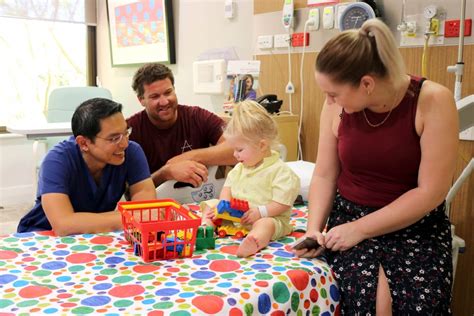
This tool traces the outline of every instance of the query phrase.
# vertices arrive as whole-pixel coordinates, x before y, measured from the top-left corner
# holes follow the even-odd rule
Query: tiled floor
[[[31,209],[32,205],[30,203],[26,204],[22,204],[5,206],[0,209],[0,235],[10,234],[15,232],[19,221],[23,216],[25,214]]]

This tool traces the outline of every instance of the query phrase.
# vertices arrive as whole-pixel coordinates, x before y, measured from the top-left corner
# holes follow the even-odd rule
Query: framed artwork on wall
[[[107,7],[111,53],[112,66],[121,66],[146,63],[151,62],[176,63],[172,0],[107,0]]]

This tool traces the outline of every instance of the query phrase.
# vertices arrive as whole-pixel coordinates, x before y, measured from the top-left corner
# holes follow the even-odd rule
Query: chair
[[[278,151],[280,155],[280,159],[285,162],[286,162],[287,156],[288,151],[287,150],[286,146],[283,144],[278,144],[277,151]]]
[[[459,124],[459,132],[462,132],[474,126],[474,95],[471,95],[456,102],[457,110],[458,108]],[[449,191],[446,198],[446,213],[449,218],[451,208],[451,203],[459,189],[460,189],[465,180],[468,179],[474,168],[474,158],[471,158],[470,162],[466,166],[452,186]],[[454,282],[457,263],[459,253],[464,253],[465,241],[455,234],[455,228],[452,224],[452,245],[453,251],[452,255],[453,259],[453,285],[454,287]]]
[[[60,87],[51,91],[48,101],[48,107],[46,113],[46,119],[48,123],[66,122],[70,122],[75,109],[83,102],[89,99],[99,97],[113,100],[112,99],[112,94],[108,89],[100,87],[90,86],[74,86],[69,87]],[[66,138],[62,137],[50,137],[47,141],[47,147],[52,148],[57,143]]]
[[[197,203],[212,199],[218,199],[222,188],[225,181],[224,177],[220,178],[218,177],[219,166],[210,166],[208,169],[208,181],[197,188],[191,187],[190,185],[181,183],[174,180],[169,180],[163,183],[156,188],[156,194],[158,198],[171,198],[183,204],[190,203]]]
[[[65,87],[60,87],[52,90],[49,96],[48,103],[48,107],[46,113],[46,119],[47,123],[71,122],[72,115],[77,107],[83,102],[89,99],[97,97],[112,99],[112,94],[108,89],[94,86],[67,86]],[[37,176],[42,159],[37,159],[37,150],[40,139],[35,139],[33,146],[34,164],[35,168],[33,178],[33,188],[34,188],[37,183]],[[62,136],[57,136],[55,137],[49,137],[43,142],[46,146],[45,151],[47,151],[66,137]],[[36,190],[33,189],[33,195],[36,199]]]
[[[474,169],[474,158],[472,158],[461,174],[452,186],[449,191],[446,198],[446,213],[449,218],[451,202],[460,188],[465,180],[469,178],[469,176]],[[465,249],[465,241],[455,234],[455,229],[454,225],[451,225],[452,237],[452,245],[453,253],[452,251],[453,269],[453,287],[454,285],[454,280],[455,276],[458,257],[458,253],[463,253]]]
[[[190,203],[197,203],[212,199],[219,199],[221,190],[225,181],[225,177],[220,177],[219,175],[224,172],[220,172],[219,166],[210,166],[208,169],[208,181],[197,188],[191,187],[191,184],[186,184],[172,180],[167,181],[163,183],[156,188],[156,194],[158,198],[171,198],[183,204]],[[279,144],[277,149],[280,154],[280,158],[284,161],[286,160],[287,150],[283,144]]]

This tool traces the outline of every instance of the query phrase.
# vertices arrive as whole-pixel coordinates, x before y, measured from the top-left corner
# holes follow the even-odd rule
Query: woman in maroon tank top
[[[450,314],[452,271],[450,223],[444,212],[444,199],[449,189],[455,166],[458,138],[457,113],[452,93],[442,85],[406,74],[402,58],[389,28],[379,20],[373,19],[364,23],[360,29],[342,32],[327,43],[317,56],[315,78],[326,98],[321,115],[318,154],[309,196],[309,215],[306,235],[315,238],[323,247],[317,250],[294,250],[298,256],[313,257],[324,251],[338,281],[341,297],[341,310],[343,314],[410,314],[414,313],[440,315]]]

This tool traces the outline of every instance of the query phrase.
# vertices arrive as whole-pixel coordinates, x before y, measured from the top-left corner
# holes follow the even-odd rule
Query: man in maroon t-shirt
[[[183,182],[189,183],[196,187],[207,181],[208,172],[206,166],[213,165],[231,165],[236,163],[232,149],[225,143],[222,135],[224,122],[220,117],[206,110],[196,106],[179,105],[177,99],[174,86],[174,77],[170,69],[165,64],[151,63],[143,66],[135,73],[132,86],[140,102],[145,109],[131,116],[127,121],[132,130],[130,139],[140,144],[146,155],[155,186],[172,179]]]

